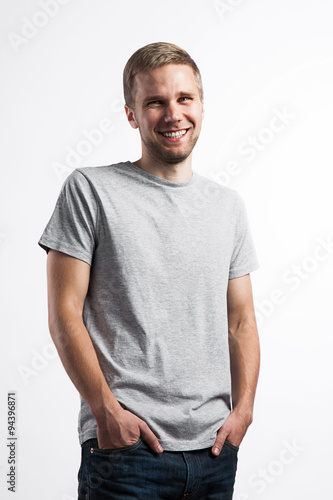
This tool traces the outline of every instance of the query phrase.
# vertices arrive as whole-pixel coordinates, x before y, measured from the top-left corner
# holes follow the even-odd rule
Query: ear
[[[204,103],[202,100],[202,118],[204,118],[205,111],[204,107]]]
[[[125,104],[124,106],[126,114],[128,121],[133,128],[137,130],[138,126],[136,119],[135,120],[134,110],[130,108]]]

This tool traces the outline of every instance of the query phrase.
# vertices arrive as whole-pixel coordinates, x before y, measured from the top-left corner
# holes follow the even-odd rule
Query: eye
[[[182,101],[180,102],[185,101],[192,100],[192,98],[185,96],[180,98],[179,97],[179,101]]]
[[[151,101],[147,103],[147,106],[156,106],[161,105],[162,102],[159,100],[155,100],[157,101]]]

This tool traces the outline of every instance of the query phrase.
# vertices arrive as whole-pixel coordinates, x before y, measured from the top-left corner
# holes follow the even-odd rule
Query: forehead
[[[181,92],[186,92],[199,94],[196,78],[192,68],[188,65],[167,64],[148,72],[140,72],[135,75],[134,80],[134,87],[135,99],[141,99],[147,95],[153,94],[164,95],[167,99]]]

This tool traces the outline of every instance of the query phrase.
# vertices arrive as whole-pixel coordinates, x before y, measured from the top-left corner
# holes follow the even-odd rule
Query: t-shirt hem
[[[207,439],[203,441],[182,441],[180,445],[178,440],[177,444],[168,442],[168,441],[159,440],[160,443],[165,451],[189,451],[208,448],[213,446],[214,442],[215,442],[216,436],[212,438],[211,437],[208,441]]]
[[[48,249],[53,249],[64,253],[68,255],[83,261],[90,265],[92,260],[91,256],[83,251],[77,249],[64,244],[63,242],[58,242],[48,239],[44,237],[38,241],[38,245],[42,248],[48,253]]]
[[[86,441],[90,439],[97,439],[97,435],[96,431],[88,431],[84,433],[79,433],[79,442],[81,446],[85,441]]]
[[[213,446],[214,442],[215,442],[216,436],[202,441],[181,441],[181,445],[177,439],[175,446],[175,442],[171,442],[166,440],[159,440],[160,443],[165,451],[177,451],[181,452],[185,451],[189,451],[208,448]],[[97,433],[93,431],[89,431],[79,435],[79,441],[81,446],[85,441],[91,439],[97,439]]]

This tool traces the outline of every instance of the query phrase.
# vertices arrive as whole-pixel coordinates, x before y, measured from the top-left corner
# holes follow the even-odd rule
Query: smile
[[[175,138],[179,138],[185,135],[187,131],[187,129],[185,129],[185,130],[165,132],[160,132],[164,137]]]

